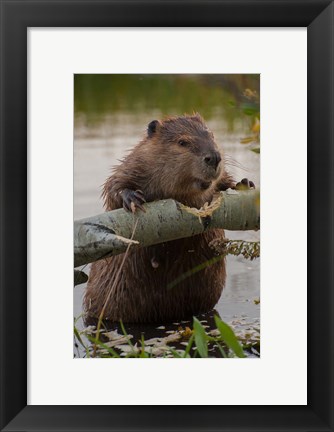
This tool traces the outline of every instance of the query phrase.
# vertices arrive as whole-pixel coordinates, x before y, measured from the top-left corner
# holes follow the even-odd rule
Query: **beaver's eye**
[[[181,146],[186,146],[190,143],[188,141],[184,140],[182,140],[182,139],[178,141],[178,144]]]

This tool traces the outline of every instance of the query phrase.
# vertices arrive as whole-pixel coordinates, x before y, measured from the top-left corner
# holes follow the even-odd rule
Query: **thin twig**
[[[100,314],[97,326],[96,336],[96,340],[99,340],[100,330],[105,311],[110,298],[112,292],[115,286],[118,282],[126,259],[130,248],[132,244],[133,243],[129,243],[123,257],[121,264],[117,273],[113,284],[108,294]],[[132,230],[131,240],[133,239],[137,226],[138,222],[138,218],[137,218],[134,224],[133,231]],[[96,343],[94,344],[93,357],[97,356],[96,355],[97,345]]]

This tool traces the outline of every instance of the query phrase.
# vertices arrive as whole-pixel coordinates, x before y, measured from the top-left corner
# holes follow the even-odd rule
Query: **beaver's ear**
[[[147,131],[148,135],[148,137],[152,137],[156,131],[160,124],[161,123],[157,120],[152,120],[148,125]]]

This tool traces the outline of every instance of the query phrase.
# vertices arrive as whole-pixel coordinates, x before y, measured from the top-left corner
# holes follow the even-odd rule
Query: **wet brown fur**
[[[114,282],[123,259],[123,254],[93,263],[85,296],[84,303],[88,315],[98,317],[111,290],[104,318],[115,321],[132,322],[146,322],[171,321],[189,317],[212,309],[219,299],[224,285],[226,276],[224,259],[208,266],[170,287],[180,276],[216,257],[208,243],[215,238],[224,236],[224,230],[212,230],[203,234],[158,245],[129,251],[116,284]],[[193,207],[200,208],[204,203],[212,200],[213,195],[218,189],[223,190],[234,185],[232,178],[224,171],[223,160],[215,171],[203,162],[205,156],[218,149],[213,137],[200,116],[196,115],[168,118],[149,127],[147,135],[120,164],[106,181],[102,194],[107,211],[123,207],[122,191],[126,189],[143,191],[146,201],[171,198]]]

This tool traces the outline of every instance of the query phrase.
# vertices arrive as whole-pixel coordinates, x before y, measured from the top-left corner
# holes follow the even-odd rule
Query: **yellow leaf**
[[[260,129],[260,122],[258,118],[256,118],[254,124],[252,128],[252,131],[255,133],[259,133]]]
[[[246,137],[240,140],[240,143],[243,144],[247,144],[252,142],[256,139],[253,136],[251,137]]]
[[[192,330],[188,327],[186,327],[182,334],[183,337],[188,338],[193,334],[193,330]]]
[[[249,99],[256,98],[257,96],[257,92],[254,90],[252,90],[248,88],[244,90],[244,96]]]

